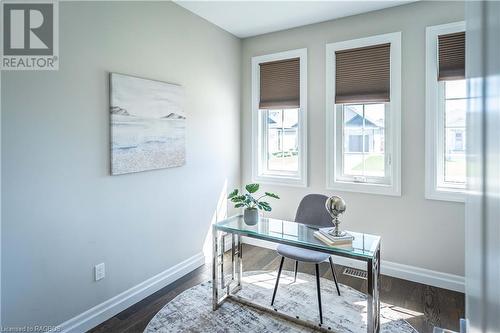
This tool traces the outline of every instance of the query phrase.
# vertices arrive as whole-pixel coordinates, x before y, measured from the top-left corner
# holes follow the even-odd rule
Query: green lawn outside
[[[383,172],[384,170],[384,156],[378,155],[376,156],[370,156],[366,158],[365,163],[365,170],[367,171],[374,172]],[[360,171],[364,170],[363,169],[363,163],[360,163],[354,167],[353,170]]]

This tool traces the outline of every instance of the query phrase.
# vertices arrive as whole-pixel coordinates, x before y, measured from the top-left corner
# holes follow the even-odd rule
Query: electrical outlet
[[[105,264],[103,263],[99,263],[101,264],[95,265],[94,269],[95,281],[98,281],[104,278],[105,276]]]

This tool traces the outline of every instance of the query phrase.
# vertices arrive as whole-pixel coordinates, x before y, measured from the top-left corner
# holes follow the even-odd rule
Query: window
[[[466,182],[465,129],[466,107],[467,99],[465,79],[455,81],[444,81],[439,89],[443,91],[444,99],[443,107],[444,119],[444,142],[438,144],[443,145],[444,150],[441,155],[443,158],[443,178],[439,186],[451,188],[464,189]]]
[[[307,68],[307,49],[300,49],[252,58],[252,116],[253,120],[252,139],[253,156],[252,167],[253,180],[257,182],[298,186],[307,186],[306,122],[307,118],[307,96],[306,92]]]
[[[278,110],[260,110],[265,114],[261,116],[267,120],[264,135],[267,140],[267,151],[263,154],[267,157],[267,170],[271,171],[296,173],[299,169],[298,148],[298,121],[299,109],[280,109]]]
[[[400,66],[401,62],[400,33],[389,34],[330,44],[326,45],[327,95],[327,189],[398,196],[401,192],[400,182]]]
[[[386,105],[382,103],[374,103],[372,104],[342,104],[338,106],[340,112],[337,112],[341,118],[339,121],[342,125],[342,131],[339,139],[343,141],[343,151],[340,152],[339,160],[344,161],[340,166],[339,174],[339,178],[348,180],[351,176],[356,180],[365,182],[369,179],[374,182],[385,177],[385,142],[384,138],[385,120],[385,111]]]
[[[428,27],[426,41],[426,156],[426,198],[431,199],[463,202],[465,198],[466,180],[466,120],[467,92],[465,76],[465,26],[463,22]],[[453,59],[452,63],[447,59]]]

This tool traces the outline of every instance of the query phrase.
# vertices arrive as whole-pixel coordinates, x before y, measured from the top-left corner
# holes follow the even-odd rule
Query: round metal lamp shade
[[[332,218],[336,218],[340,215],[344,213],[346,209],[346,205],[345,200],[338,196],[331,196],[326,200],[325,205],[326,210],[327,210],[332,217]]]

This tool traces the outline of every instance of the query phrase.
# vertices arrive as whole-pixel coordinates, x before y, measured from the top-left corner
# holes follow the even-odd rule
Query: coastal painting
[[[110,73],[111,150],[111,174],[115,175],[181,166],[185,164],[185,138],[186,116],[184,109],[184,92],[181,86],[173,84],[114,73]]]

